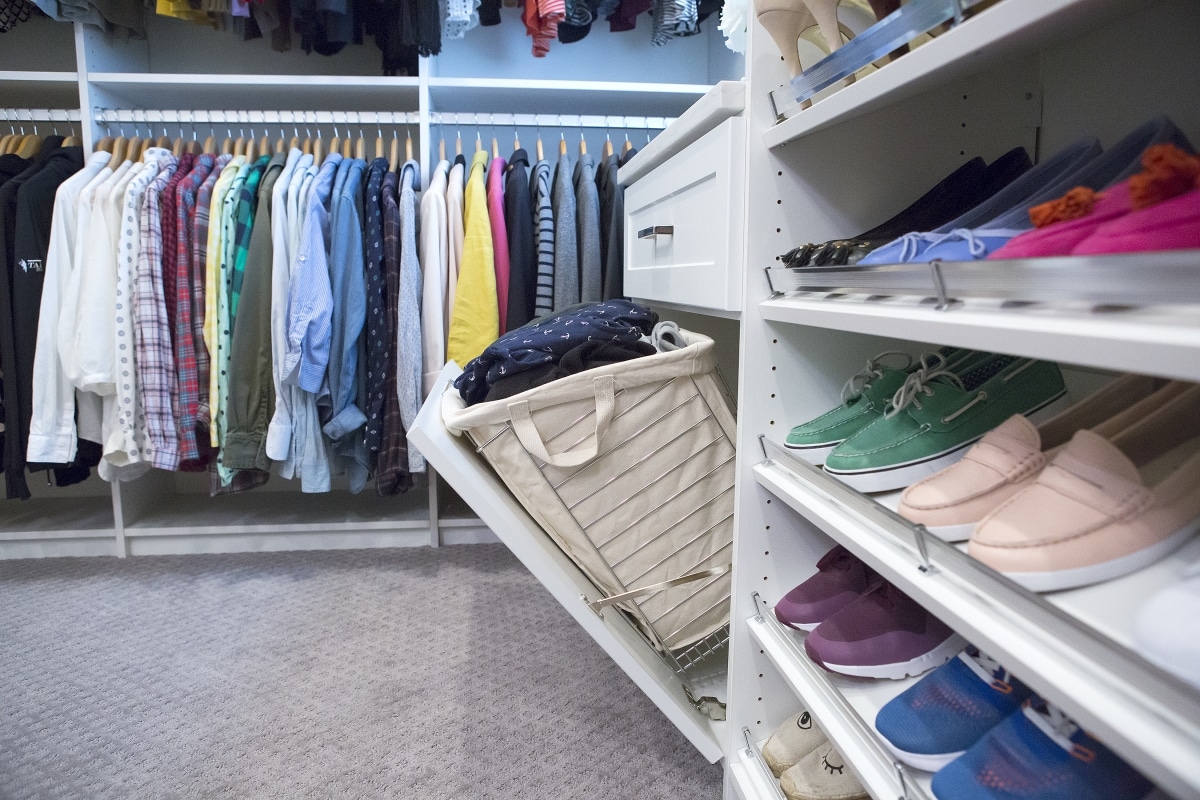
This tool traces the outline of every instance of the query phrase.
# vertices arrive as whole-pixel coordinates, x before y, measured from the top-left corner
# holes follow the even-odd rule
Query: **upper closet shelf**
[[[1130,586],[1166,585],[1195,551],[1189,550],[1150,567],[1145,573],[1101,585],[1042,596],[1026,591],[950,545],[929,535],[922,541],[911,524],[827,474],[791,456],[785,449],[764,439],[767,460],[752,469],[758,483],[847,548],[898,587],[1077,720],[1128,761],[1137,765],[1178,800],[1200,798],[1200,698],[1186,685],[1147,663],[1127,648],[1135,609],[1127,608]]]
[[[759,308],[765,320],[898,338],[917,342],[940,343],[1121,371],[1137,372],[1200,382],[1200,308],[1195,306],[1128,308],[1081,305],[1011,305],[1000,301],[970,300],[939,311],[937,298],[881,298],[864,295],[827,295],[797,293],[760,302]]]
[[[53,84],[68,83],[75,83],[78,79],[78,73],[62,71],[8,71],[0,70],[0,82],[28,82]]]
[[[429,77],[430,102],[435,111],[456,112],[480,112],[481,124],[485,124],[487,113],[602,115],[632,115],[670,117],[678,116],[712,87],[705,84],[680,84],[603,81]]]
[[[1049,44],[1078,36],[1090,29],[1098,27],[1120,12],[1134,10],[1126,0],[1004,0],[884,67],[847,86],[764,132],[764,141],[769,148],[775,148],[815,132],[896,103],[951,80],[968,77],[1002,61],[1039,50]]]
[[[386,77],[330,75],[306,76],[243,74],[169,74],[93,72],[89,75],[91,84],[105,93],[104,101],[97,104],[107,107],[217,109],[241,108],[268,109],[377,110],[384,111],[417,109],[419,79],[410,77]],[[94,93],[93,103],[99,99]]]

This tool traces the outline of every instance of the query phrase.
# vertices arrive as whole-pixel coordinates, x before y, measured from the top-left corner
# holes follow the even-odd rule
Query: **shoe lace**
[[[977,259],[984,257],[987,253],[987,248],[985,244],[977,238],[973,230],[965,228],[955,229],[937,239],[933,244],[935,245],[945,241],[961,240],[967,242],[968,250],[972,258]]]
[[[872,380],[882,377],[883,373],[884,359],[890,356],[898,356],[904,359],[904,363],[896,369],[905,370],[912,365],[912,358],[909,354],[898,351],[886,351],[868,359],[864,369],[852,376],[844,385],[842,391],[842,402],[846,403],[861,396],[864,391],[869,387]]]
[[[922,356],[920,360],[921,366],[908,375],[904,383],[894,394],[889,407],[884,413],[886,417],[892,417],[910,405],[922,408],[920,397],[933,395],[934,391],[929,384],[936,378],[946,378],[960,389],[966,391],[962,380],[946,367],[946,358],[939,353],[929,353]]]
[[[941,239],[942,235],[938,234],[919,232],[911,232],[901,236],[898,240],[901,244],[901,249],[896,262],[903,263],[915,258],[919,255],[920,244],[923,242],[935,243]]]

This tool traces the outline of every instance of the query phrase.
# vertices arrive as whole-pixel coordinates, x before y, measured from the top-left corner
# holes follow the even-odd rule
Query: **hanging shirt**
[[[177,295],[178,229],[177,203],[178,199],[178,187],[191,172],[196,158],[194,154],[184,152],[180,157],[174,177],[168,183],[161,196],[163,236],[163,273],[168,323],[174,335],[175,327]]]
[[[90,155],[84,168],[62,184],[56,193],[50,241],[45,260],[45,276],[38,318],[48,322],[39,325],[34,363],[33,399],[27,459],[29,463],[67,463],[74,459],[77,446],[76,437],[74,389],[67,376],[59,353],[57,320],[72,268],[77,224],[77,201],[82,188],[107,166],[112,154],[100,150]]]
[[[146,421],[151,463],[156,468],[175,471],[179,463],[178,435],[174,412],[177,394],[177,376],[174,366],[170,327],[167,318],[162,276],[162,236],[160,195],[176,172],[178,160],[169,154],[162,156],[159,173],[145,190],[140,215],[141,226],[134,299],[134,321],[139,393]]]
[[[421,330],[421,307],[422,277],[418,254],[416,206],[415,193],[420,187],[420,170],[418,162],[410,160],[402,167],[400,177],[399,211],[401,227],[400,256],[400,285],[397,342],[396,350],[398,367],[397,381],[399,406],[405,431],[411,430],[421,405],[424,367],[422,363]],[[425,459],[416,448],[408,447],[409,471],[414,474],[424,472],[426,467]]]
[[[332,293],[328,271],[329,204],[335,177],[342,158],[340,154],[329,154],[310,184],[296,258],[292,266],[288,298],[287,347],[284,364],[284,381],[298,387],[297,402],[293,409],[293,437],[295,468],[301,477],[302,491],[307,493],[330,491],[331,469],[316,404],[316,393],[321,390],[329,360],[332,307]]]
[[[206,316],[209,307],[208,250],[210,231],[210,216],[216,184],[233,157],[229,154],[223,154],[217,158],[212,171],[197,192],[196,205],[193,217],[192,260],[193,335],[197,366],[198,391],[196,413],[196,423],[199,430],[206,432],[211,430],[211,413],[209,400],[210,378],[210,353],[206,335]],[[210,441],[210,437],[206,436],[204,441]]]
[[[531,200],[535,216],[536,260],[535,317],[543,316],[552,312],[555,306],[555,220],[552,205],[552,184],[551,169],[547,161],[541,159],[534,165],[530,181]]]
[[[422,196],[420,208],[420,262],[423,272],[422,281],[421,321],[422,359],[424,365],[423,398],[431,392],[445,360],[446,324],[445,300],[447,295],[448,265],[447,241],[448,223],[446,204],[446,193],[449,162],[442,159],[432,171],[429,185]]]
[[[364,217],[366,300],[366,363],[360,366],[360,370],[365,368],[365,383],[364,412],[366,416],[364,439],[368,454],[377,454],[382,443],[384,419],[385,389],[388,361],[394,345],[394,339],[389,340],[386,315],[387,293],[384,261],[385,255],[381,194],[384,175],[388,172],[388,159],[378,158],[369,164],[364,201]]]
[[[271,312],[272,370],[276,396],[275,411],[269,424],[266,445],[266,455],[277,462],[280,475],[286,479],[293,478],[295,468],[292,441],[293,408],[295,404],[295,387],[284,382],[284,361],[287,343],[287,300],[291,279],[291,268],[298,250],[300,214],[298,210],[302,186],[311,169],[314,176],[313,156],[293,149],[289,155],[300,154],[285,186],[282,175],[276,185],[272,208],[284,208],[283,213],[272,213],[273,243],[272,292]]]
[[[580,282],[580,302],[593,302],[601,300],[603,292],[600,235],[600,205],[595,179],[596,172],[591,154],[583,153],[575,165],[574,180],[576,200],[576,227]]]
[[[603,280],[603,299],[612,299],[624,296],[623,284],[624,210],[623,202],[624,190],[618,182],[619,156],[615,153],[604,159],[597,173],[596,182],[600,200],[600,212],[601,229],[600,244]]]
[[[448,358],[463,366],[478,355],[500,334],[492,243],[484,185],[484,172],[488,154],[481,150],[474,156],[465,193],[464,226],[465,230],[463,254],[448,340]]]
[[[536,246],[530,199],[527,152],[523,149],[518,149],[513,154],[509,162],[504,192],[504,217],[509,246],[509,281],[506,319],[507,329],[520,327],[533,318],[535,309],[537,273]]]
[[[234,220],[235,229],[234,248],[235,255],[230,287],[230,314],[231,326],[236,326],[236,321],[253,227],[259,199],[259,185],[272,156],[264,155],[258,158],[251,167],[241,188]]]
[[[569,155],[561,153],[555,172],[552,193],[555,241],[554,254],[554,310],[558,311],[580,302],[579,261],[576,236],[577,232],[576,207]]]
[[[235,180],[245,165],[245,158],[239,155],[232,158],[222,171],[212,191],[209,219],[209,227],[206,257],[204,339],[209,358],[209,384],[208,388],[210,445],[216,448],[219,444],[219,431],[218,408],[220,373],[224,367],[219,344],[222,338],[222,316],[227,319],[227,294],[222,270],[226,252],[225,241],[225,215],[226,201]],[[225,314],[220,313],[224,304]]]
[[[443,39],[462,39],[469,30],[479,25],[479,15],[477,10],[480,4],[480,0],[441,0],[444,2],[443,27]]]
[[[504,215],[504,179],[506,163],[503,158],[496,157],[492,159],[488,169],[486,192],[494,255],[500,334],[508,330],[506,325],[510,273],[508,241]]]
[[[146,188],[157,178],[161,158],[170,155],[169,151],[159,148],[149,148],[146,153],[143,166],[127,183],[121,197],[120,222],[117,245],[116,300],[113,328],[115,334],[117,375],[115,412],[117,424],[104,447],[105,472],[109,472],[113,480],[134,479],[150,469],[147,425],[140,394],[134,315],[134,302],[137,285],[137,268],[141,245],[141,208]]]
[[[216,163],[216,157],[211,154],[202,154],[194,160],[194,168],[176,184],[175,219],[176,250],[174,271],[175,302],[174,306],[173,337],[179,389],[178,427],[182,462],[199,461],[200,455],[196,438],[196,421],[199,403],[199,371],[195,346],[193,313],[194,305],[192,294],[192,241],[197,192],[207,179]]]
[[[460,269],[462,263],[465,234],[464,225],[464,208],[465,163],[459,163],[460,155],[449,170],[446,191],[447,225],[447,292],[444,306],[445,316],[445,332],[448,341],[451,320],[456,300]]]
[[[390,351],[386,374],[383,436],[377,462],[376,491],[379,496],[389,496],[409,489],[414,485],[409,470],[409,454],[405,429],[400,409],[398,379],[399,352],[394,346]],[[384,225],[385,276],[387,291],[386,320],[389,342],[398,342],[401,271],[401,219],[397,195],[399,176],[395,173],[388,173],[384,177],[381,193],[381,203]]]
[[[289,160],[294,165],[295,161],[282,152],[270,157],[258,186],[258,196],[245,264],[239,309],[231,341],[230,374],[230,397],[227,412],[228,429],[223,459],[227,468],[241,470],[267,470],[271,464],[264,449],[268,425],[273,413],[275,400],[271,366],[271,307],[273,257],[272,246],[273,213],[285,211],[273,206],[274,190]]]

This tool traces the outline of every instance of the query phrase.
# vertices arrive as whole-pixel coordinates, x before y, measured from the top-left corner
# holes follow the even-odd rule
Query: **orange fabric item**
[[[1149,147],[1142,157],[1143,171],[1130,179],[1131,209],[1140,210],[1178,195],[1200,184],[1200,158],[1190,155],[1173,144],[1162,144]]]
[[[1080,186],[1070,190],[1063,197],[1032,207],[1029,212],[1031,221],[1036,228],[1041,228],[1057,222],[1076,219],[1090,215],[1098,194],[1089,188]]]

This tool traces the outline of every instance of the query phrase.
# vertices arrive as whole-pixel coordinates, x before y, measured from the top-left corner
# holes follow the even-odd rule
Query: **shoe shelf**
[[[434,390],[423,405],[409,433],[409,440],[471,509],[478,511],[481,519],[626,674],[709,761],[716,762],[724,756],[725,723],[708,719],[692,705],[680,680],[636,630],[617,613],[594,613],[587,604],[599,598],[600,592],[529,515],[465,436],[455,436],[444,425],[441,414],[441,391],[462,371],[452,362],[443,369]],[[713,688],[725,697],[725,672],[711,676],[712,686],[697,686],[697,691]]]
[[[922,342],[952,342],[957,346],[1052,360],[1115,371],[1140,373],[1200,382],[1200,306],[1159,306],[1139,308],[1094,305],[1089,303],[1016,304],[1000,300],[970,299],[942,307],[936,297],[883,297],[865,294],[791,293],[760,302],[761,316],[768,321],[892,337]]]
[[[961,549],[925,534],[889,509],[794,456],[765,437],[760,439],[766,459],[752,469],[756,482],[852,552],[896,586],[1015,673],[1049,701],[1055,703],[1178,800],[1200,798],[1200,694],[1144,660],[1129,648],[1129,627],[1139,601],[1147,596],[1146,587],[1163,585],[1189,554],[1182,553],[1133,576],[1106,584],[1044,596],[1031,593],[966,555]],[[854,764],[860,763],[851,753],[844,754]]]
[[[763,135],[767,148],[776,148],[808,135],[902,101],[929,89],[979,72],[1010,59],[1035,52],[1048,45],[1076,37],[1120,14],[1136,11],[1136,6],[1125,0],[1004,0],[929,41],[901,58],[841,89],[788,119],[766,130]]]
[[[854,770],[866,790],[877,800],[931,800],[931,774],[905,768],[890,754],[873,728],[873,721],[879,709],[918,679],[912,678],[900,681],[860,679],[829,673],[810,660],[803,649],[804,635],[779,623],[759,595],[755,594],[754,601],[758,613],[745,623],[750,635],[764,652],[803,704],[816,718],[822,730]]]

